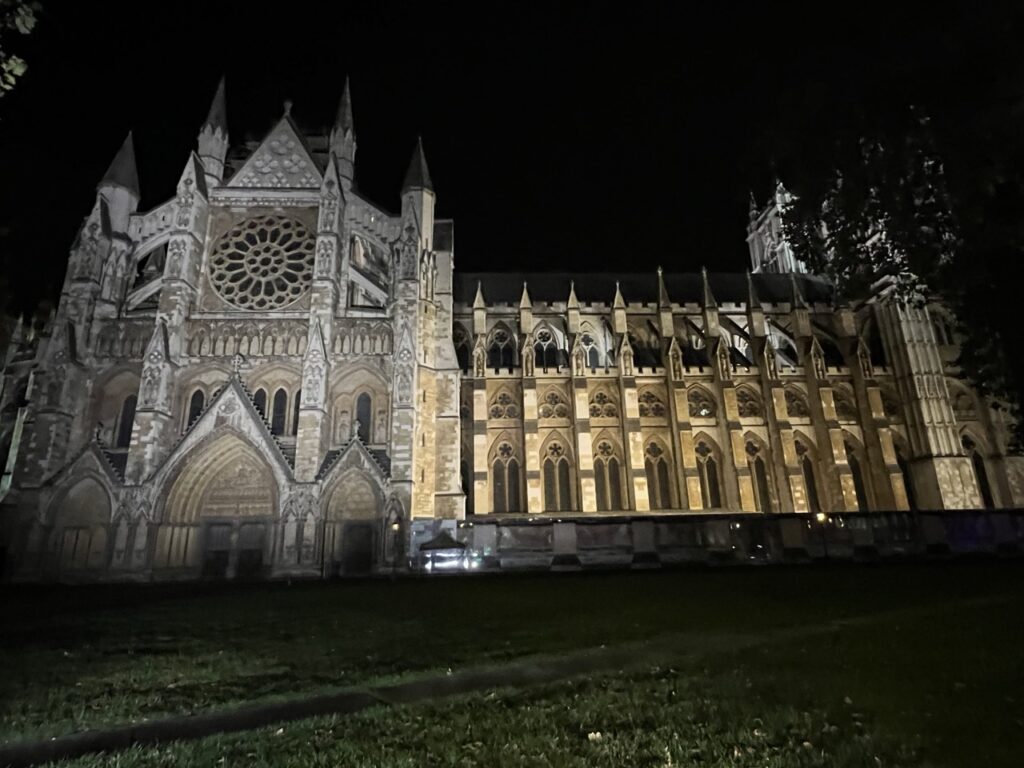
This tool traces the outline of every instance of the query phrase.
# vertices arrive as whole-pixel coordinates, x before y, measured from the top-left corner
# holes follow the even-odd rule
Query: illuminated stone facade
[[[435,197],[421,146],[415,149],[396,214],[365,200],[354,184],[355,136],[347,88],[329,136],[303,136],[287,111],[256,149],[229,153],[222,84],[170,201],[141,213],[131,137],[116,156],[74,244],[58,310],[43,335],[19,329],[7,353],[2,396],[4,463],[0,528],[8,578],[141,579],[351,574],[422,565],[447,548],[467,558],[514,567],[517,538],[549,565],[588,547],[613,551],[623,526],[633,552],[654,551],[655,521],[686,513],[824,513],[1017,506],[1024,502],[1024,467],[1007,453],[1005,411],[979,398],[956,377],[951,323],[939,307],[908,308],[878,295],[855,305],[843,304],[789,252],[777,224],[782,188],[765,210],[752,209],[748,238],[755,274],[454,274],[452,222],[435,218]],[[551,523],[531,534],[515,526],[527,518]],[[615,531],[576,525],[606,517]]]

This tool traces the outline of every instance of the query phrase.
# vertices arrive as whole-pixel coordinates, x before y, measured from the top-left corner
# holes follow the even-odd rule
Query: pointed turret
[[[197,144],[198,153],[204,168],[208,187],[214,187],[222,182],[224,175],[224,164],[228,147],[228,132],[226,112],[225,79],[222,75],[216,90],[206,119],[199,132]]]
[[[658,266],[657,271],[658,295],[659,317],[660,333],[663,338],[672,338],[674,334],[674,326],[671,302],[665,285],[662,268]]]
[[[567,300],[567,310],[568,330],[570,334],[575,334],[579,333],[580,327],[580,305],[577,297],[575,293],[574,281],[570,281],[570,289],[569,296]]]
[[[810,314],[806,303],[799,288],[795,273],[790,273],[790,277],[792,290],[791,313],[793,318],[792,325],[792,334],[798,338],[806,338],[812,335],[810,320]]]
[[[338,157],[339,173],[346,191],[352,188],[354,177],[354,164],[356,149],[356,141],[349,80],[347,76],[334,124],[332,128],[329,141],[331,151]]]
[[[794,308],[807,309],[807,304],[799,288],[795,273],[790,273],[792,294],[792,305]]]
[[[620,289],[619,281],[616,281],[615,292],[612,315],[613,325],[613,331],[617,334],[625,334],[627,330],[626,305]]]
[[[476,293],[473,304],[473,334],[480,339],[487,332],[486,305],[482,292],[482,284],[478,280],[477,285]]]
[[[532,309],[532,301],[528,291],[528,285],[525,280],[523,283],[523,289],[520,302],[520,309]]]
[[[755,220],[759,214],[758,206],[752,190],[749,193],[749,201],[748,214],[751,221]]]
[[[570,309],[574,309],[578,310],[580,306],[578,299],[575,293],[574,280],[570,280],[570,291],[569,296],[567,302],[567,307]]]
[[[98,186],[99,197],[106,202],[112,231],[123,232],[127,230],[129,215],[137,209],[140,198],[139,184],[132,133],[130,131],[111,163]]]
[[[701,271],[702,283],[702,306],[706,309],[717,309],[718,306],[711,289],[707,271],[705,267],[702,267]]]
[[[765,318],[762,306],[755,288],[751,273],[748,269],[746,273],[747,289],[748,293],[746,310],[747,308],[748,328],[749,333],[752,338],[762,337],[766,334]]]
[[[422,137],[417,137],[417,142],[404,180],[402,192],[414,189],[422,189],[433,191],[433,188],[422,145]]]
[[[750,270],[746,270],[746,276],[748,295],[747,304],[749,309],[761,310],[762,308],[758,295],[756,291]]]
[[[132,132],[129,132],[100,182],[100,188],[111,186],[119,186],[133,194],[137,199],[140,195]]]

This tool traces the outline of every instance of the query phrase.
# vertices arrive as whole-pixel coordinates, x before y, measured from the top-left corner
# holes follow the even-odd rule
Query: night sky
[[[11,309],[27,310],[59,290],[69,247],[107,165],[129,129],[135,134],[144,209],[170,197],[222,72],[227,78],[227,104],[232,142],[262,137],[291,98],[296,122],[312,128],[331,124],[346,74],[351,77],[358,144],[356,182],[366,197],[396,210],[401,180],[417,134],[421,132],[442,215],[456,218],[456,268],[468,271],[513,269],[594,270],[743,270],[747,263],[745,235],[749,192],[766,199],[775,173],[788,177],[825,162],[831,138],[859,111],[881,111],[911,102],[929,110],[941,134],[960,147],[969,144],[970,115],[1024,84],[1019,52],[1022,15],[982,4],[948,10],[894,3],[874,8],[854,3],[846,10],[715,4],[480,3],[173,3],[45,2],[38,29],[18,46],[30,69],[15,91],[0,101],[0,245]]]

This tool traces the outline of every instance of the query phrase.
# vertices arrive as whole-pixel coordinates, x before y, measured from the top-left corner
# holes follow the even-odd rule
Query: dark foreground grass
[[[771,630],[807,626],[884,611],[935,608],[925,625],[882,622],[790,646],[768,645],[732,658],[721,654],[706,676],[685,676],[686,684],[710,686],[684,699],[727,697],[733,668],[741,669],[764,699],[763,708],[786,721],[790,710],[837,718],[830,708],[816,704],[816,696],[863,701],[878,694],[878,709],[903,738],[926,732],[929,721],[940,722],[943,708],[970,701],[960,721],[990,741],[1024,734],[1024,730],[999,730],[1021,716],[1013,688],[1021,688],[1020,622],[1024,569],[1012,562],[963,565],[821,569],[817,568],[603,574],[247,587],[107,587],[3,593],[6,621],[0,634],[0,739],[7,740],[210,709],[243,701],[302,694],[326,688],[543,652],[554,652],[679,634],[680,650],[707,649],[701,640],[715,633],[739,634],[755,642]],[[460,743],[473,744],[444,723],[473,718],[483,699],[443,706],[371,713],[347,722],[395,723],[419,717]],[[597,689],[572,692],[547,691],[543,699],[594,695],[593,709],[620,708]],[[998,594],[1012,596],[1012,603],[963,609],[961,601]],[[238,744],[275,750],[279,737],[236,738]],[[532,717],[531,692],[507,698],[527,708],[517,717]],[[646,677],[634,697],[631,679],[615,697],[642,700]],[[172,748],[185,750],[235,742],[228,739]],[[491,722],[497,744],[513,733]],[[678,716],[666,707],[666,727],[677,725]],[[889,684],[904,679],[904,694],[893,693]],[[160,752],[145,752],[130,759],[156,760]],[[960,616],[975,615],[973,623],[961,627]],[[809,709],[792,708],[800,696]],[[417,738],[411,731],[402,738],[415,745]],[[323,725],[304,725],[311,736]],[[334,755],[324,765],[348,761]],[[754,696],[740,696],[744,707]]]
[[[991,605],[970,604],[907,612],[757,648],[685,658],[638,673],[597,676],[531,690],[496,690],[443,703],[397,708],[378,708],[345,718],[317,718],[251,733],[128,751],[115,756],[96,756],[62,764],[66,768],[154,768],[179,765],[248,766],[749,766],[780,768],[807,766],[931,766],[1005,768],[1020,766],[1022,737],[1020,634],[1024,604],[1018,600],[993,610]]]

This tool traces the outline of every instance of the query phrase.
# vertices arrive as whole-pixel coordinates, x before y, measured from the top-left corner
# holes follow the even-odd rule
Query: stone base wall
[[[282,528],[268,522],[262,536],[247,543],[241,524],[218,532],[203,526],[152,525],[141,549],[119,550],[121,538],[115,526],[96,526],[60,536],[38,524],[6,529],[3,539],[3,581],[36,582],[44,581],[83,582],[324,578],[393,573],[456,574],[502,571],[542,571],[784,563],[1019,555],[1024,554],[1024,510],[937,512],[846,513],[821,519],[801,514],[664,514],[644,516],[592,516],[470,517],[463,521],[434,519],[412,521],[404,547],[396,548],[381,526],[341,534],[365,537],[369,558],[365,562],[340,559],[324,546],[327,530],[319,523],[307,549],[292,551],[283,546]],[[225,537],[222,545],[213,540],[218,534]]]

